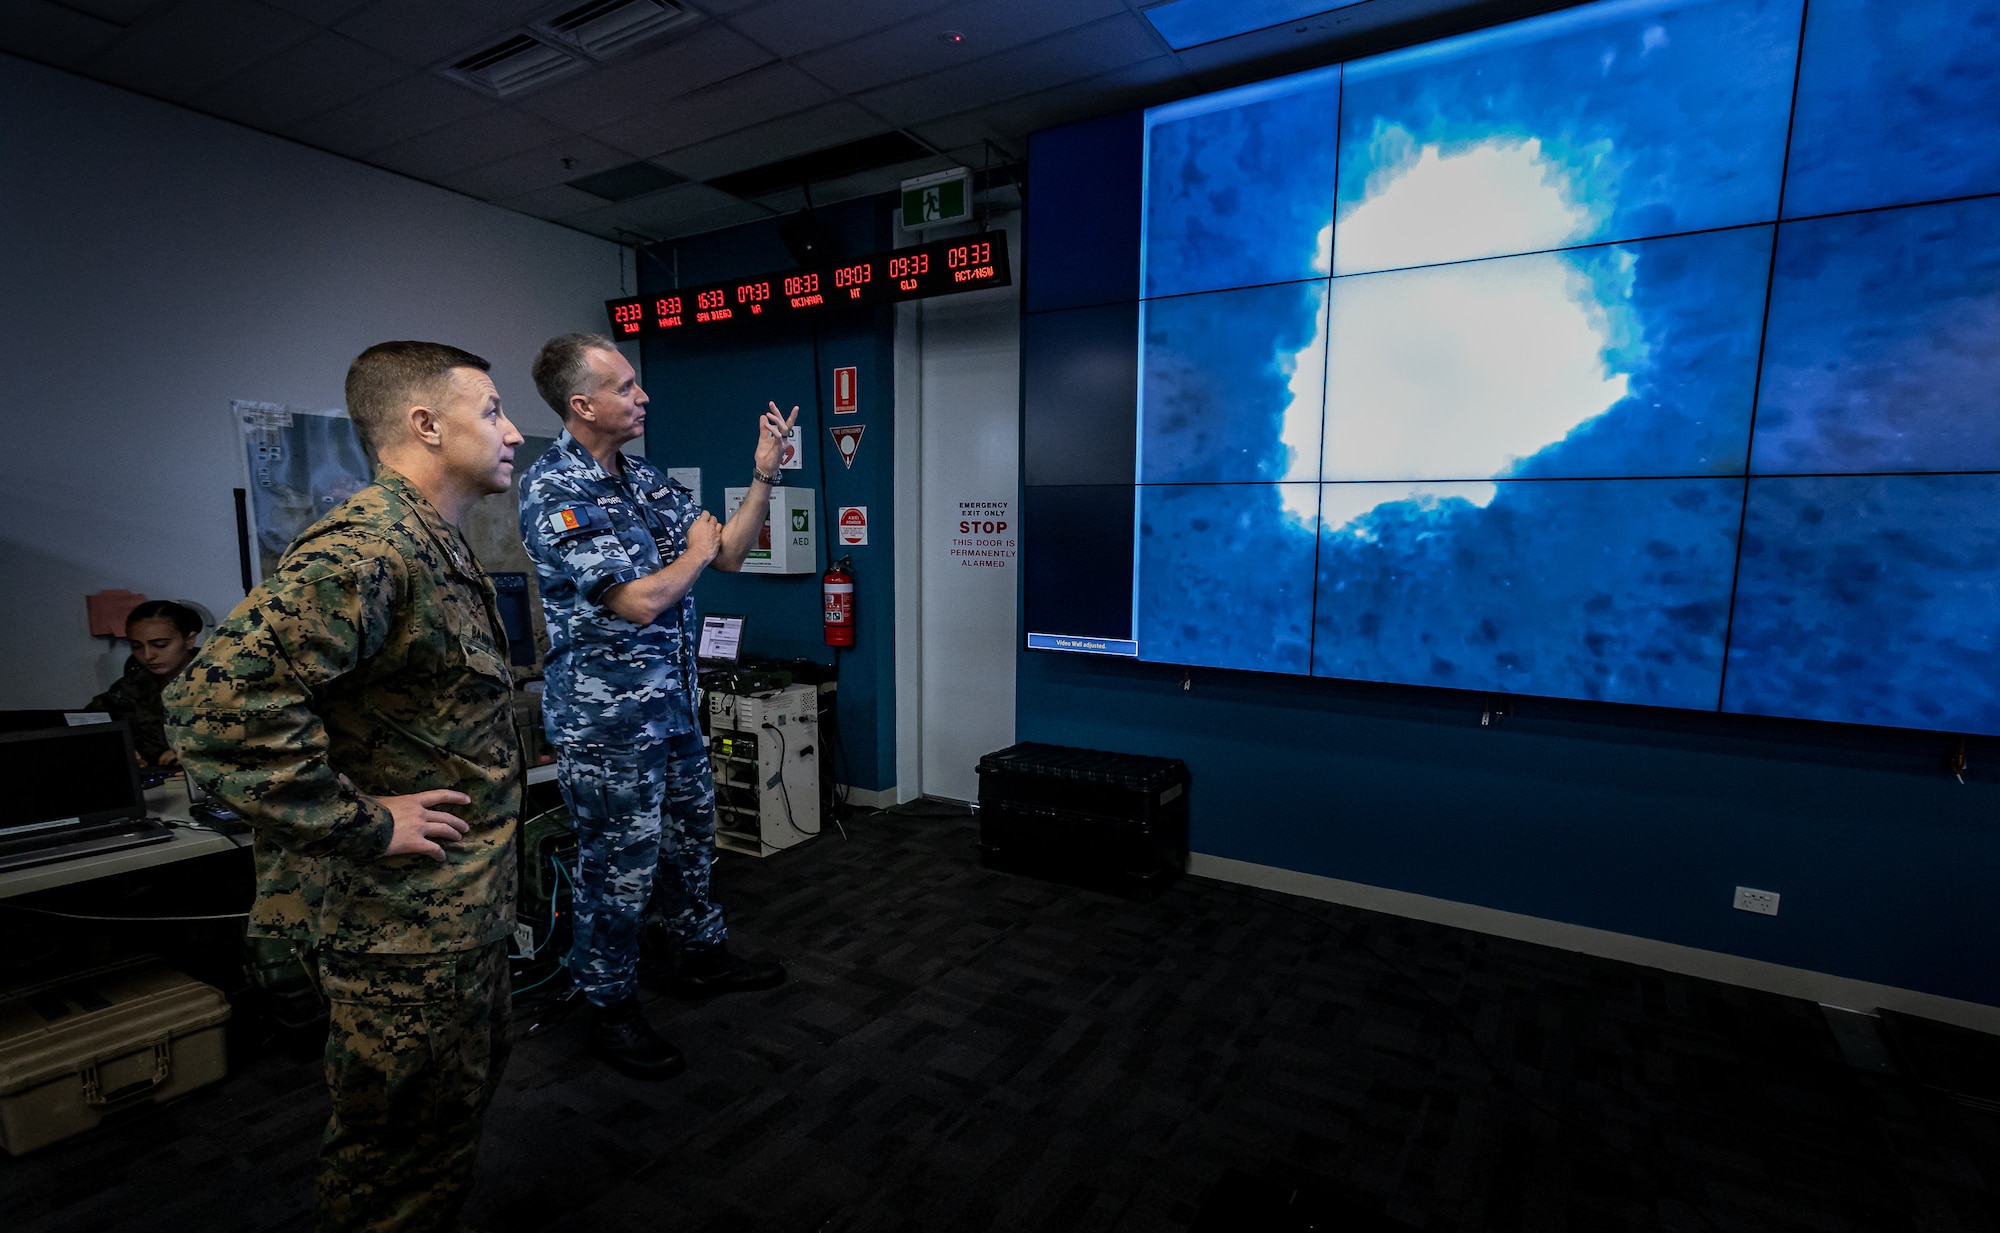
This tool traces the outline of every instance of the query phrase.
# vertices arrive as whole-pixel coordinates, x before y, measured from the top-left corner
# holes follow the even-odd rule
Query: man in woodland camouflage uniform
[[[520,770],[503,629],[494,592],[457,527],[474,500],[509,488],[517,432],[504,413],[484,359],[426,341],[371,346],[350,367],[345,388],[352,421],[380,463],[375,480],[296,539],[273,575],[241,602],[166,698],[169,727],[189,775],[254,826],[258,887],[251,932],[290,939],[314,956],[332,1013],[325,1065],[334,1108],[322,1144],[317,1183],[323,1230],[451,1229],[471,1181],[482,1117],[508,1056],[509,982],[505,939],[513,928]]]
[[[697,623],[691,590],[704,569],[738,570],[764,523],[782,446],[798,414],[785,418],[773,404],[760,421],[750,492],[725,528],[645,459],[619,452],[643,432],[648,400],[629,362],[603,336],[571,333],[545,343],[532,369],[538,391],[563,420],[565,432],[530,468],[521,485],[521,535],[535,566],[551,645],[546,661],[545,725],[559,751],[558,778],[580,841],[569,972],[592,1008],[591,1047],[598,1056],[632,1078],[663,1079],[684,1069],[684,1059],[641,1016],[636,994],[642,929],[657,937],[661,980],[678,996],[697,997],[777,986],[785,977],[778,963],[744,960],[727,951],[723,910],[709,896],[715,802],[712,775],[695,717]]]

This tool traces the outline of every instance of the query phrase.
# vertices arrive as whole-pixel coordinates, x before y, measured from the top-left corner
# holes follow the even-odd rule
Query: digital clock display
[[[749,321],[781,319],[849,307],[861,307],[1011,284],[1005,233],[998,231],[886,252],[818,269],[803,269],[689,288],[651,297],[631,297],[607,301],[613,336],[622,338],[675,333]]]

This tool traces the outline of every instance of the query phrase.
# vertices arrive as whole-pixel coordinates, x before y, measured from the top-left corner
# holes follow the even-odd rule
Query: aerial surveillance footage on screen
[[[1613,0],[1147,110],[1142,119],[1130,426],[1130,485],[1082,488],[1033,463],[1039,410],[1028,407],[1028,643],[1095,638],[1089,649],[1169,663],[1956,731],[2000,733],[2000,130],[2000,3],[1989,0]],[[1060,503],[1124,501],[1131,520],[1128,609],[1037,595],[1036,524]],[[1028,364],[1077,365],[1051,341],[1038,361],[1032,312]]]

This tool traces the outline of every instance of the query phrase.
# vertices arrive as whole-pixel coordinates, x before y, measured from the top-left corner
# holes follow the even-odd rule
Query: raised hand
[[[781,413],[774,402],[769,402],[768,411],[760,416],[759,435],[753,463],[759,474],[775,475],[781,462],[784,445],[799,415],[799,408],[794,405],[788,417]]]

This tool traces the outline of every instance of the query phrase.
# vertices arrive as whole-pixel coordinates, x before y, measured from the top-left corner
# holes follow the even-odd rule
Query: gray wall
[[[195,599],[222,615],[241,597],[231,489],[241,482],[240,441],[227,415],[231,398],[339,408],[346,365],[363,347],[389,338],[435,338],[487,355],[506,406],[524,432],[554,437],[559,425],[533,392],[528,371],[535,348],[554,332],[604,328],[603,300],[619,292],[623,252],[610,243],[98,83],[0,55],[0,409],[0,632],[0,708],[78,705],[95,691],[106,641],[88,636],[83,595],[116,586],[158,597]]]

